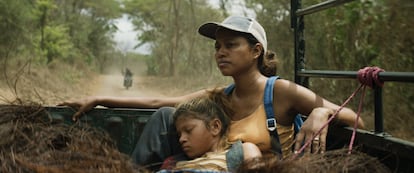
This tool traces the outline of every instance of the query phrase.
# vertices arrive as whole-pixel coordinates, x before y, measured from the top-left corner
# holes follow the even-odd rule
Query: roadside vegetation
[[[145,84],[149,87],[158,89],[167,94],[180,94],[206,87],[214,87],[230,83],[229,79],[223,77],[215,68],[213,42],[196,34],[198,26],[207,21],[220,21],[232,13],[231,10],[240,6],[239,14],[251,15],[253,11],[258,21],[263,24],[266,30],[270,49],[277,53],[279,60],[278,74],[285,79],[293,79],[293,34],[290,27],[289,0],[276,1],[260,0],[246,0],[245,7],[230,0],[220,0],[218,8],[213,7],[203,0],[156,0],[152,1],[142,0],[68,0],[64,1],[50,0],[1,0],[0,5],[0,79],[0,96],[14,95],[22,99],[31,100],[47,104],[53,104],[66,99],[83,97],[91,93],[94,77],[115,68],[120,73],[126,66],[151,79]],[[414,0],[361,0],[313,16],[305,21],[306,51],[306,68],[318,70],[346,70],[355,71],[366,66],[377,66],[389,71],[409,72],[414,70]],[[414,106],[413,84],[391,83],[385,83],[383,91],[385,124],[385,131],[394,136],[414,141],[414,133],[412,129]],[[112,37],[118,29],[114,22],[126,13],[133,22],[140,45],[147,44],[151,45],[151,52],[148,56],[117,49]],[[342,103],[358,86],[358,81],[322,79],[311,79],[311,88],[319,94],[337,103]],[[366,121],[369,129],[373,129],[373,96],[369,90],[366,97],[362,117]],[[358,96],[349,106],[357,111]],[[303,1],[303,7],[319,2],[315,0]],[[135,63],[144,63],[145,69]]]

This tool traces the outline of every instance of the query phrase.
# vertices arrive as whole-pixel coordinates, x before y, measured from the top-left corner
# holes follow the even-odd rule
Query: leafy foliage
[[[45,34],[43,42],[44,46],[44,53],[47,58],[47,62],[48,64],[55,58],[60,58],[64,60],[70,58],[69,56],[73,47],[73,45],[68,35],[67,30],[68,29],[63,26],[47,26],[45,29]]]
[[[140,33],[139,38],[142,44],[146,43],[151,45],[152,52],[151,57],[154,60],[148,60],[150,68],[152,74],[169,75],[184,75],[205,74],[209,75],[218,73],[212,69],[214,65],[212,57],[212,42],[198,36],[197,29],[200,24],[206,21],[215,21],[223,19],[216,9],[209,7],[205,1],[197,0],[179,1],[181,0],[161,1],[130,0],[126,2],[126,10],[132,19],[136,29]]]
[[[91,66],[95,62],[99,65],[101,69],[104,68],[105,63],[112,52],[116,51],[113,46],[112,35],[116,30],[113,23],[116,18],[120,17],[121,13],[121,7],[118,0],[105,0],[99,1],[87,0],[83,1],[79,0],[69,0],[65,1],[53,0],[42,0],[30,1],[20,0],[16,1],[8,0],[0,2],[1,19],[0,29],[5,32],[0,37],[0,57],[5,58],[12,51],[17,51],[19,47],[24,47],[20,54],[26,54],[31,55],[30,59],[36,59],[40,62],[50,63],[56,58],[68,63],[82,63],[87,62]]]
[[[34,26],[29,22],[32,20],[31,10],[33,4],[29,2],[29,3],[21,0],[17,1],[13,0],[2,0],[0,3],[0,31],[2,31],[2,34],[0,34],[0,60],[4,59],[13,53],[16,53],[18,48],[23,47],[21,45],[27,45],[26,42],[30,39],[30,35],[28,29]]]

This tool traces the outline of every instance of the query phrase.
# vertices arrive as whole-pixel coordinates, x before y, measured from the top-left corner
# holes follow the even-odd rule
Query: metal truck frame
[[[414,143],[391,136],[384,131],[383,121],[382,100],[382,88],[374,85],[374,107],[375,115],[374,126],[374,131],[358,130],[356,137],[356,145],[361,146],[362,151],[376,157],[395,172],[414,172],[414,167],[412,163],[414,163]],[[353,1],[355,0],[330,0],[317,4],[302,8],[301,0],[291,0],[291,27],[294,31],[294,44],[295,70],[294,77],[295,83],[308,87],[309,85],[308,79],[311,77],[316,78],[354,79],[357,79],[358,71],[343,71],[305,70],[305,36],[304,32],[305,28],[305,16],[342,5]],[[388,82],[414,82],[414,72],[380,72],[378,76],[381,81]],[[342,128],[331,129],[329,133],[331,138],[335,138],[335,145],[331,144],[330,148],[341,147],[348,143],[352,133],[352,129],[348,127]]]

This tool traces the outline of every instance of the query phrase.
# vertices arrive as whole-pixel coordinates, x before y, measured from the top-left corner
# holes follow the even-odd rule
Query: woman
[[[215,40],[215,58],[218,67],[223,75],[232,77],[234,81],[234,89],[228,94],[229,106],[231,110],[228,114],[232,122],[230,126],[229,137],[230,142],[238,140],[255,143],[264,154],[271,152],[273,143],[266,126],[265,112],[263,102],[264,92],[268,76],[273,74],[267,74],[269,68],[265,68],[268,60],[266,57],[267,47],[266,33],[261,25],[253,19],[239,16],[230,16],[221,23],[205,23],[199,29],[199,34]],[[284,79],[274,81],[273,94],[273,110],[284,158],[291,154],[291,147],[294,143],[294,149],[298,150],[303,142],[309,140],[324,124],[339,106],[328,101],[306,88]],[[162,108],[151,117],[143,131],[132,156],[138,164],[144,164],[159,162],[172,155],[181,152],[176,135],[174,137],[174,129],[171,116],[174,110],[170,108]],[[206,89],[182,96],[166,98],[128,98],[106,97],[91,97],[78,101],[61,103],[79,109],[73,116],[74,120],[78,119],[81,114],[97,105],[112,107],[157,108],[172,106],[189,99],[202,96],[208,93]],[[353,125],[356,118],[356,113],[345,107],[338,114],[335,121],[347,125]],[[326,127],[312,144],[314,151],[323,152],[325,148],[327,131]],[[307,115],[307,118],[294,141],[293,122],[297,114]],[[358,121],[359,128],[363,127],[363,121]],[[312,152],[310,146],[304,152]]]

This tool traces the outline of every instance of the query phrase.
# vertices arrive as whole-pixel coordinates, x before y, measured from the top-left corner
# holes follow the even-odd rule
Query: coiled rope
[[[352,93],[348,99],[346,99],[344,103],[340,106],[322,127],[317,133],[316,133],[293,155],[293,159],[297,157],[300,153],[302,153],[304,149],[312,143],[312,140],[321,133],[323,129],[327,127],[328,125],[337,115],[362,88],[361,98],[359,103],[356,120],[353,128],[353,132],[350,141],[348,150],[348,154],[351,154],[353,145],[355,139],[356,131],[360,115],[362,109],[362,105],[365,95],[365,90],[366,86],[372,88],[375,86],[383,87],[384,82],[379,79],[378,76],[379,73],[384,71],[383,69],[373,66],[375,67],[366,67],[364,68],[359,70],[357,76],[358,81],[361,83],[357,89]]]

